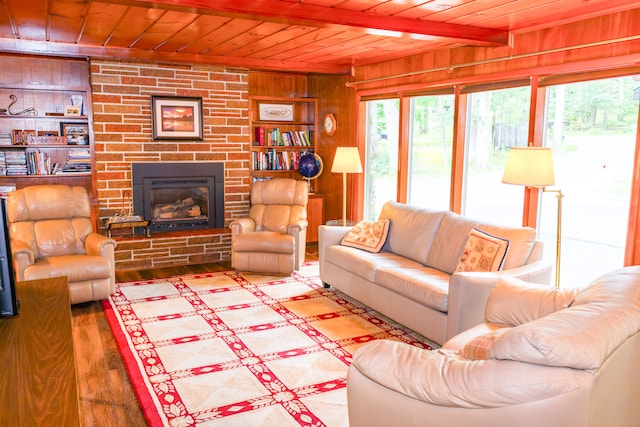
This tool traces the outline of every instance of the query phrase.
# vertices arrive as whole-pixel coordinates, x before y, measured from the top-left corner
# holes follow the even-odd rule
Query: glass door
[[[561,287],[585,286],[599,275],[623,266],[630,201],[631,185],[638,113],[638,100],[634,98],[634,92],[640,85],[632,76],[551,86],[547,88],[544,134],[544,145],[553,148],[556,184],[564,193],[563,204],[561,260]],[[545,243],[545,258],[555,263],[556,221],[557,198],[551,193],[545,193],[540,207],[539,234]]]

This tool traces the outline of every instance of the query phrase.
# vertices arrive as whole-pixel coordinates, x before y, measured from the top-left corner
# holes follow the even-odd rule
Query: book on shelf
[[[258,171],[294,171],[298,169],[299,161],[302,156],[308,152],[306,151],[278,151],[274,148],[264,151],[256,151],[252,152],[252,160],[253,170]]]
[[[12,144],[12,137],[11,133],[7,133],[9,132],[5,133],[0,133],[0,145],[5,146],[11,146]]]
[[[308,130],[283,131],[278,127],[269,129],[263,126],[257,126],[254,130],[255,137],[254,146],[312,146],[312,131]]]
[[[265,144],[265,129],[263,126],[259,126],[254,129],[255,133],[255,145],[260,146],[264,146]]]

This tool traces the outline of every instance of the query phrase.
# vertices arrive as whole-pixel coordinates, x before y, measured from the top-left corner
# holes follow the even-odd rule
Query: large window
[[[367,118],[365,176],[364,218],[370,220],[376,220],[384,203],[389,200],[396,200],[397,194],[398,159],[399,145],[399,99],[394,99],[367,101]]]
[[[617,78],[553,86],[547,87],[544,144],[553,148],[556,183],[564,195],[563,202],[561,283],[563,287],[584,286],[599,275],[623,265],[629,208],[639,102],[633,98],[634,91],[640,84],[631,77]],[[545,259],[554,260],[555,254],[557,200],[552,193],[545,193],[540,211],[539,232],[545,243]]]
[[[527,146],[530,93],[530,87],[512,88],[469,93],[468,97],[467,128],[465,146],[465,163],[462,213],[474,218],[506,225],[521,225],[524,189],[520,187],[502,184],[501,180],[505,165],[509,146]]]
[[[453,134],[454,100],[454,95],[440,95],[438,96],[421,96],[411,98],[411,118],[409,132],[409,152],[408,203],[419,206],[440,210],[449,210]]]
[[[376,219],[384,202],[390,199],[405,200],[410,204],[437,209],[449,209],[450,195],[454,194],[454,205],[461,200],[461,212],[473,218],[509,226],[522,226],[525,191],[523,187],[501,183],[509,147],[530,145],[530,128],[543,145],[553,148],[557,187],[563,192],[561,263],[561,287],[585,286],[599,275],[624,265],[637,134],[640,81],[632,76],[594,80],[567,84],[567,76],[540,79],[537,105],[544,108],[543,122],[529,124],[532,91],[528,81],[461,88],[458,103],[452,95],[417,96],[405,99],[366,100],[367,121],[365,191],[365,219]],[[536,224],[539,238],[544,241],[544,258],[555,266],[557,219],[557,200],[555,192],[540,192]],[[466,127],[459,135],[464,135],[462,154],[453,149],[463,143],[453,139],[454,105],[466,105],[466,111],[457,113]],[[406,104],[410,108],[409,115],[399,109]],[[400,123],[401,112],[409,123]],[[400,134],[403,129],[408,129],[408,135]],[[407,170],[398,171],[399,165]]]

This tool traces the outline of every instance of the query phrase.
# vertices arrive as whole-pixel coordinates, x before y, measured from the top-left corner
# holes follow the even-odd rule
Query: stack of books
[[[12,137],[11,133],[8,133],[4,132],[6,133],[0,133],[0,145],[12,145]]]
[[[60,172],[63,173],[87,173],[91,171],[91,161],[90,163],[91,156],[89,148],[78,148],[76,149],[71,149],[69,150],[67,162]]]
[[[5,150],[6,175],[12,176],[21,175],[28,175],[27,167],[26,154],[24,150]]]

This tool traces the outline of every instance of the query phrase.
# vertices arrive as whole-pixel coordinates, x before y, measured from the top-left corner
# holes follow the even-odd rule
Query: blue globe
[[[316,154],[310,153],[305,153],[299,160],[298,167],[298,171],[303,177],[308,178],[314,178],[320,174],[322,170],[322,162],[320,158]]]

